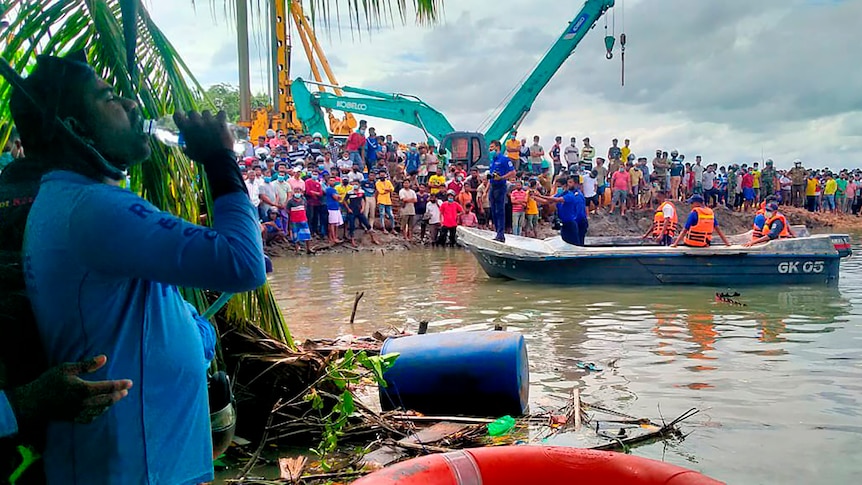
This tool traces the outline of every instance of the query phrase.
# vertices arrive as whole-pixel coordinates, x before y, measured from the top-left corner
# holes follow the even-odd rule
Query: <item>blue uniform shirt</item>
[[[566,190],[556,197],[561,197],[565,200],[561,203],[557,203],[558,215],[562,223],[575,222],[577,219],[576,209],[577,203],[577,197],[570,191]]]
[[[692,210],[689,215],[685,224],[685,229],[689,229],[698,223],[698,213]],[[713,214],[714,220],[714,227],[719,227],[718,219],[715,214]]]
[[[368,138],[366,142],[366,159],[369,164],[377,161],[377,152],[380,148],[379,141],[375,138]]]
[[[762,214],[757,214],[754,219],[753,224],[756,227],[761,230],[762,230],[766,222],[766,217]]]
[[[574,220],[579,222],[587,220],[586,202],[582,192],[578,190],[568,192],[573,194],[574,198]]]
[[[11,407],[4,392],[0,391],[0,438],[11,436],[17,433],[18,429],[17,426],[17,422]]]
[[[48,483],[89,484],[160,484],[195,485],[213,480],[212,449],[206,374],[215,339],[212,329],[182,297],[177,286],[232,292],[246,292],[266,282],[260,229],[255,210],[246,193],[231,193],[214,200],[212,229],[198,226],[163,212],[131,192],[72,172],[56,171],[45,175],[27,221],[23,251],[26,284],[49,365],[80,361],[102,353],[108,356],[107,365],[85,378],[92,380],[131,379],[134,383],[127,396],[90,424],[55,422],[49,423],[44,454]]]
[[[506,180],[494,180],[493,175],[496,174],[502,177],[512,171],[515,170],[514,165],[511,160],[504,153],[498,153],[491,162],[489,169],[490,175],[490,183],[495,186],[500,187],[505,187],[506,183]]]

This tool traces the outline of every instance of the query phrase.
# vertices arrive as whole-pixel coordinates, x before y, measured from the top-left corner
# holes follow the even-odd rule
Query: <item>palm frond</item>
[[[24,2],[17,0],[0,0],[0,12],[5,12],[10,25],[0,32],[0,39],[6,40],[1,55],[20,73],[27,73],[32,67],[38,54],[61,55],[76,49],[85,48],[91,64],[107,82],[113,84],[120,94],[137,100],[145,117],[156,118],[176,110],[198,109],[202,106],[211,107],[199,85],[172,45],[154,23],[140,0],[136,0],[137,11],[133,18],[136,33],[135,66],[130,72],[127,61],[121,0],[31,0]],[[202,196],[209,213],[211,209],[211,197],[202,171],[178,150],[154,144],[151,161],[131,169],[132,188],[158,207],[190,221],[198,222]],[[246,319],[258,324],[284,342],[293,345],[289,331],[269,289],[267,285],[253,292],[235,296],[227,309],[234,322]],[[11,87],[0,78],[0,127],[6,127],[0,135],[4,141],[12,121],[8,101]],[[203,312],[208,302],[205,293],[199,290],[184,290],[183,295]]]

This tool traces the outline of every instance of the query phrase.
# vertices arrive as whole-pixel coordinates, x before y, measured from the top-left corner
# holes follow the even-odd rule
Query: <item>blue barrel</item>
[[[455,415],[484,416],[521,415],[526,410],[529,396],[529,365],[525,340],[521,334],[498,331],[452,332],[391,338],[382,345],[381,354],[400,353],[393,366],[384,375],[388,387],[380,387],[380,400],[383,410],[403,408],[429,415]]]

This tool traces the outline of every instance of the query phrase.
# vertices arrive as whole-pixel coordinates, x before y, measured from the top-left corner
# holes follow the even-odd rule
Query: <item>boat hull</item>
[[[508,236],[506,243],[495,242],[490,232],[459,228],[459,242],[473,252],[484,271],[491,277],[550,284],[577,285],[692,285],[730,287],[772,285],[838,285],[840,258],[849,254],[849,237],[845,235],[823,235],[771,242],[761,247],[745,248],[741,246],[701,248],[674,248],[646,245],[575,247],[564,243],[558,238],[539,240]]]
[[[818,256],[708,256],[702,257],[683,255],[657,256],[560,258],[550,258],[542,260],[520,260],[489,253],[475,252],[476,257],[485,272],[491,277],[550,284],[581,285],[644,285],[677,284],[709,286],[808,285],[837,285],[839,276],[839,257],[825,258]]]

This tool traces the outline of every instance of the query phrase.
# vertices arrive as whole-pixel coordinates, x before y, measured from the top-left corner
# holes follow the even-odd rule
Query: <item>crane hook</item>
[[[610,60],[614,57],[612,51],[614,46],[615,40],[614,36],[609,35],[604,37],[607,54],[606,52],[606,58]]]

